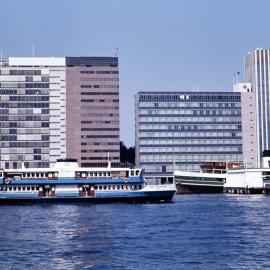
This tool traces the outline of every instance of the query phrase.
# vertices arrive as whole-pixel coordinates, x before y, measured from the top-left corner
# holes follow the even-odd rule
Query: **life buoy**
[[[125,177],[124,182],[127,183],[128,181],[127,177],[126,179]]]
[[[9,178],[8,178],[4,180],[4,182],[7,186],[8,185],[11,183],[11,179]]]

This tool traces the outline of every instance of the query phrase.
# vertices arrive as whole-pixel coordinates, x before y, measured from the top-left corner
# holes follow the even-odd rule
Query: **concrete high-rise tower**
[[[118,57],[66,57],[67,71],[66,82],[67,124],[67,156],[77,158],[82,167],[106,166],[108,162],[108,152],[113,167],[119,165],[120,159],[119,132],[119,80]]]
[[[255,51],[249,52],[245,58],[245,72],[246,82],[251,83],[252,92],[255,92],[256,104],[256,124],[257,142],[257,146],[258,166],[261,162],[260,159],[264,150],[270,150],[270,136],[269,132],[270,128],[270,87],[269,83],[270,69],[270,49],[256,49]]]

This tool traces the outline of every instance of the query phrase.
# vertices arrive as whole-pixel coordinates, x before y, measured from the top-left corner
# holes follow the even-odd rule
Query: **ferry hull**
[[[219,186],[201,185],[187,185],[177,184],[176,186],[177,190],[176,193],[179,194],[184,194],[201,193],[223,193],[223,186]]]
[[[172,202],[172,199],[175,192],[173,191],[168,191],[164,192],[157,192],[153,194],[147,194],[144,196],[130,196],[108,197],[55,197],[33,198],[0,198],[0,205],[11,205],[32,204],[44,204],[50,203],[48,204],[67,203],[92,204],[118,203],[168,203]]]

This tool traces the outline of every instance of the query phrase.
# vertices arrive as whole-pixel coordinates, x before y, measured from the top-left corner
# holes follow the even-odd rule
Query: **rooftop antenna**
[[[1,47],[0,54],[0,65],[3,66],[3,51]]]
[[[233,85],[236,84],[238,84],[239,80],[239,78],[240,72],[238,71],[235,73],[233,73]],[[236,81],[234,80],[236,77]]]
[[[119,50],[116,46],[115,51],[115,57],[118,57],[118,54]]]
[[[239,79],[240,71],[239,73],[239,70],[236,74],[236,81],[238,85]]]
[[[32,57],[35,57],[35,44],[32,44]]]

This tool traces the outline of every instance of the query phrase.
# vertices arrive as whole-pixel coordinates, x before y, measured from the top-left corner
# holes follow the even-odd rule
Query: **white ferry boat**
[[[217,193],[240,194],[270,194],[270,151],[266,149],[263,153],[262,162],[262,168],[247,168],[247,166],[238,162],[208,162],[201,166],[201,172],[174,171],[174,178],[177,189],[177,193]]]
[[[144,180],[141,169],[119,168],[111,168],[108,164],[108,168],[83,168],[78,166],[77,160],[73,159],[59,159],[53,168],[45,168],[35,169],[31,168],[13,169],[0,169],[0,204],[23,203],[40,203],[44,202],[48,203],[65,202],[92,203],[121,202],[171,202],[176,189],[175,184],[150,185]]]
[[[201,170],[198,172],[180,171],[178,170],[174,172],[174,178],[176,185],[177,189],[177,193],[181,194],[182,193],[223,193],[224,183],[225,185],[227,174],[227,170],[230,169],[239,168],[240,164],[232,162],[220,162],[206,162],[200,166]]]

